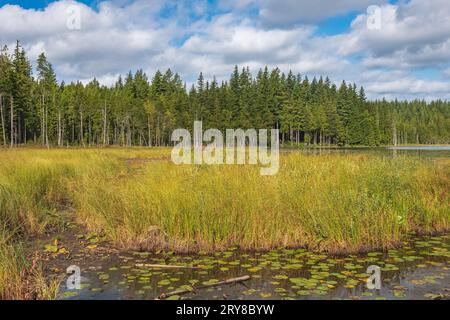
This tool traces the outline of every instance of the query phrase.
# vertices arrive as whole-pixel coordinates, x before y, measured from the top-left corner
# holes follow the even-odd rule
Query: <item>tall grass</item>
[[[15,245],[0,245],[0,299],[18,300],[21,299],[42,299],[46,300],[55,299],[58,291],[59,281],[57,278],[47,279],[38,261],[34,259],[30,261],[26,256],[21,245],[13,244]]]
[[[62,226],[61,222],[60,211],[71,205],[71,192],[75,183],[85,175],[101,175],[104,179],[110,173],[116,175],[125,174],[128,170],[122,159],[136,153],[133,149],[113,149],[109,151],[93,150],[55,150],[20,149],[16,150],[1,150],[0,155],[0,299],[41,298],[55,297],[57,286],[54,281],[47,281],[38,265],[33,265],[25,254],[27,245],[35,236],[51,230],[56,231]],[[160,155],[160,151],[156,149],[146,153]],[[118,169],[118,163],[123,165]]]
[[[32,237],[53,229],[58,230],[62,222],[58,212],[70,202],[69,190],[76,177],[93,168],[102,168],[102,164],[94,162],[97,158],[95,153],[84,153],[57,151],[23,150],[3,150],[0,154],[0,298],[5,299],[36,298],[36,299],[53,297],[56,293],[56,286],[54,281],[47,281],[38,265],[33,265],[29,257],[25,257],[26,245],[31,241]]]
[[[97,175],[84,177],[74,192],[75,203],[80,217],[92,229],[103,230],[115,241],[125,247],[134,247],[149,249],[162,247],[182,251],[211,250],[237,245],[245,249],[268,249],[280,246],[303,246],[338,253],[389,247],[399,242],[404,234],[414,231],[433,232],[448,230],[450,222],[450,213],[448,205],[449,168],[426,161],[406,158],[389,159],[372,156],[352,156],[346,155],[310,156],[299,154],[283,155],[279,175],[271,177],[259,176],[259,168],[251,166],[176,166],[168,162],[147,164],[138,174],[126,176],[119,179]]]

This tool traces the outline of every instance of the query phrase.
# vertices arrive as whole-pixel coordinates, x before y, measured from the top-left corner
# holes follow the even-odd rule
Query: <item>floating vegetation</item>
[[[238,299],[242,298],[257,299],[350,299],[354,300],[367,299],[445,299],[448,292],[441,291],[450,285],[450,260],[448,254],[450,243],[450,234],[438,237],[424,237],[407,241],[403,248],[386,252],[370,252],[366,254],[335,257],[304,250],[274,250],[263,253],[243,253],[238,250],[229,250],[208,255],[168,255],[162,251],[156,254],[146,253],[122,253],[100,270],[94,268],[93,273],[96,277],[89,277],[93,282],[91,288],[85,287],[75,296],[70,292],[59,295],[63,299],[76,299],[94,295],[119,298],[123,296],[139,299],[153,299],[167,292],[183,292],[166,298],[169,299]],[[366,285],[367,281],[371,274],[366,272],[369,265],[377,265],[381,268],[382,290],[369,290]],[[243,276],[248,273],[252,278],[244,284],[237,284],[229,286],[217,285],[221,279]],[[155,268],[151,267],[162,263],[166,265],[197,266],[201,268]],[[194,289],[203,286],[209,287],[202,290]],[[414,293],[420,287],[420,294]]]

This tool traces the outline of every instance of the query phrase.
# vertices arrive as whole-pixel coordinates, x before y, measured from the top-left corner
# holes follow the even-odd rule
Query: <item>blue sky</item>
[[[2,6],[6,4],[18,5],[24,8],[30,9],[31,8],[38,9],[42,9],[46,7],[50,3],[56,1],[42,0],[30,0],[14,1],[10,1],[0,0],[0,6]],[[95,7],[97,1],[85,0],[78,1],[84,3],[93,7]]]
[[[164,0],[66,0],[54,1],[38,0],[8,1],[0,0],[0,44],[11,46],[18,38],[28,51],[30,59],[34,60],[40,52],[45,52],[54,65],[60,80],[70,81],[79,79],[86,82],[95,77],[105,84],[112,84],[118,75],[140,68],[152,75],[157,69],[169,68],[179,73],[189,82],[194,82],[200,70],[208,77],[227,78],[235,64],[250,67],[253,72],[266,65],[311,76],[328,75],[337,83],[345,79],[365,86],[370,98],[435,98],[450,99],[450,3],[446,0],[334,0],[190,0],[186,1]],[[67,22],[74,14],[75,5],[81,28],[69,28]]]

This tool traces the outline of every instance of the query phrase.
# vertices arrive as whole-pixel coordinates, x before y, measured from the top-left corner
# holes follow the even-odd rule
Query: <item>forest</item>
[[[277,69],[270,70],[266,67],[259,70],[254,78],[248,67],[240,68],[236,65],[228,81],[206,80],[200,72],[197,83],[189,88],[179,75],[169,69],[164,72],[157,71],[151,79],[141,69],[119,78],[113,86],[103,86],[95,79],[86,84],[79,82],[59,83],[53,67],[43,52],[38,58],[35,73],[24,49],[18,41],[13,51],[4,45],[0,52],[0,106],[1,126],[0,143],[7,148],[24,144],[41,145],[45,147],[118,145],[123,146],[169,146],[172,131],[177,128],[192,128],[194,120],[203,120],[203,129],[216,128],[223,130],[230,128],[280,128],[280,141],[285,145],[332,145],[347,146],[360,145],[367,146],[413,144],[450,144],[450,102],[440,100],[429,102],[421,100],[406,101],[368,100],[363,87],[343,81],[340,85],[335,85],[328,77],[312,78],[290,72],[286,74]]]

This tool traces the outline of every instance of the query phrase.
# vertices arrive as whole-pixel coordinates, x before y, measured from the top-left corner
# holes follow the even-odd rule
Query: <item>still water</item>
[[[298,152],[317,155],[332,154],[367,154],[381,156],[388,156],[392,157],[401,156],[409,156],[434,159],[432,158],[450,158],[450,146],[406,146],[404,147],[368,147],[346,148],[321,148],[299,149],[292,148],[282,149],[281,152]]]
[[[82,267],[82,284],[80,290],[68,290],[63,282],[60,290],[59,299],[156,299],[162,294],[182,289],[189,293],[174,295],[170,299],[429,299],[450,299],[450,234],[432,237],[419,237],[411,235],[398,250],[376,251],[361,255],[351,255],[343,257],[336,257],[303,249],[281,249],[268,252],[240,252],[237,247],[213,254],[177,255],[170,253],[157,253],[133,252],[112,254],[108,253],[100,253],[99,262],[94,265],[86,265]],[[283,152],[304,152],[312,154],[331,154],[335,153],[354,154],[374,154],[384,156],[414,156],[433,159],[450,158],[450,147],[436,147],[407,147],[336,149],[283,150]],[[381,288],[372,290],[367,288],[368,266],[378,266],[381,270]],[[250,280],[240,283],[212,287],[208,286],[217,282],[249,274]],[[73,260],[83,266],[84,255],[80,252]],[[200,286],[208,287],[201,289],[194,289]],[[154,267],[160,265],[169,267]]]
[[[244,253],[235,248],[213,254],[177,255],[170,253],[157,254],[134,252],[106,257],[101,264],[87,267],[82,270],[82,290],[66,290],[64,283],[61,288],[60,299],[154,299],[165,293],[181,289],[193,290],[197,286],[210,284],[227,279],[247,275],[251,276],[251,280],[241,283],[199,289],[187,294],[173,296],[171,299],[411,299],[431,299],[448,298],[450,287],[450,235],[432,237],[412,237],[398,250],[376,251],[361,255],[351,255],[343,257],[335,257],[302,249],[282,249],[266,252]],[[381,268],[381,290],[367,288],[368,277],[367,268],[373,265]],[[160,268],[153,265],[177,266],[181,268]]]

